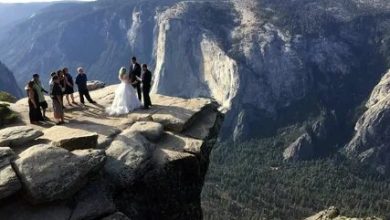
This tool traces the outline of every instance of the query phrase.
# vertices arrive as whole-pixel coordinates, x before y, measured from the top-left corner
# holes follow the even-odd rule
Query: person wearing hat
[[[46,114],[46,110],[48,107],[48,105],[46,101],[43,93],[49,94],[47,93],[49,92],[45,90],[42,86],[39,76],[39,74],[34,74],[32,80],[34,84],[33,85],[33,89],[35,90],[38,97],[38,105],[42,110],[43,119],[44,118],[46,118],[45,112]]]

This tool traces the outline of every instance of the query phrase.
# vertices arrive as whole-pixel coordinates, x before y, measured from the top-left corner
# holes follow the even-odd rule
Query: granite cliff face
[[[353,108],[363,100],[386,65],[383,61],[387,56],[382,53],[388,44],[387,40],[388,28],[381,32],[368,28],[369,24],[376,26],[388,26],[389,5],[385,0],[371,4],[367,2],[347,1],[342,3],[334,1],[248,1],[200,2],[181,2],[157,15],[157,40],[155,40],[156,80],[154,91],[171,95],[176,93],[189,97],[204,96],[213,97],[229,111],[225,123],[225,134],[237,140],[264,135],[264,130],[271,130],[281,124],[294,122],[294,117],[284,117],[285,112],[304,111],[309,112],[314,110],[305,104],[306,100],[330,111],[334,110],[337,117],[344,120],[348,108]],[[362,80],[368,82],[357,90],[354,86]],[[366,61],[373,59],[361,54],[370,54],[377,59],[371,63]],[[377,36],[383,41],[371,42],[373,36]],[[351,99],[350,92],[359,94]],[[361,69],[371,69],[370,73]],[[362,32],[361,27],[369,29]]]
[[[347,155],[353,160],[357,160],[366,164],[372,167],[382,174],[389,175],[390,173],[390,140],[388,139],[390,120],[389,122],[390,112],[390,98],[389,94],[390,88],[390,72],[387,72],[375,88],[366,104],[367,111],[363,114],[356,124],[355,129],[356,132],[353,138],[344,149]]]
[[[9,93],[16,97],[21,97],[22,95],[21,91],[18,86],[14,76],[12,72],[2,63],[0,61],[0,91],[4,91]]]
[[[49,121],[42,127],[28,125],[27,100],[23,99],[9,106],[22,117],[20,123],[0,130],[0,219],[22,220],[27,219],[81,219],[202,219],[200,196],[209,162],[209,154],[216,140],[222,121],[222,114],[217,110],[218,105],[207,99],[186,99],[157,95],[152,96],[154,103],[152,110],[136,111],[122,117],[107,117],[103,111],[111,102],[114,96],[115,86],[109,86],[92,92],[92,96],[98,101],[99,105],[80,106],[66,109],[66,116],[69,123],[62,126],[53,126]]]

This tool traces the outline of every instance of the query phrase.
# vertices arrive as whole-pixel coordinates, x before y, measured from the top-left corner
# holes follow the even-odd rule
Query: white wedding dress
[[[117,88],[115,92],[115,96],[112,104],[110,107],[106,108],[106,113],[111,116],[116,116],[120,115],[127,114],[132,111],[141,107],[142,105],[137,96],[136,93],[135,89],[128,82],[128,78],[127,73],[126,75],[122,77],[120,85]]]

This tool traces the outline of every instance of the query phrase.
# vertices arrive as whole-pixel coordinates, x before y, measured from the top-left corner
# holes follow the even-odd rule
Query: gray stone
[[[107,161],[105,165],[105,171],[115,184],[119,186],[126,187],[133,184],[136,177],[139,172],[146,164],[145,164],[148,159],[153,151],[154,147],[145,137],[140,134],[132,132],[131,129],[128,129],[123,132],[114,140],[106,151],[107,157]]]
[[[21,184],[18,178],[11,165],[10,165],[0,168],[0,199],[6,198],[7,197],[17,192],[21,188]]]
[[[20,181],[17,176],[10,163],[14,159],[15,155],[12,149],[8,147],[0,147],[0,199],[6,198],[7,197],[17,192],[21,188],[21,184]]]
[[[112,198],[111,193],[103,183],[99,181],[95,181],[87,185],[75,196],[77,203],[75,208],[70,219],[71,220],[96,219],[111,213],[115,212],[116,208]]]
[[[203,140],[196,139],[177,134],[175,134],[171,132],[166,132],[158,143],[158,146],[161,148],[172,150],[180,152],[185,152],[197,155],[199,156],[201,153],[201,149],[203,144]]]
[[[117,212],[113,214],[103,218],[100,220],[130,220],[127,216],[120,212]]]
[[[14,159],[15,157],[14,151],[11,148],[7,147],[0,147],[0,168],[4,166],[5,166],[9,165],[10,161]]]
[[[0,130],[0,146],[8,146],[13,147],[22,145],[34,140],[39,137],[43,135],[43,132],[32,128],[27,126],[18,126],[14,127],[10,127],[6,128]]]
[[[194,121],[183,133],[187,136],[198,139],[203,139],[207,138],[210,134],[211,131],[214,127],[216,123],[218,115],[219,114],[217,110],[212,108],[206,108],[200,112],[196,115],[196,119]]]
[[[14,163],[15,170],[20,178],[27,195],[31,201],[35,203],[48,202],[60,199],[64,199],[73,194],[82,187],[87,179],[87,175],[99,167],[101,167],[105,160],[105,156],[104,151],[96,150],[81,150],[74,154],[64,149],[46,145],[38,145],[29,148],[21,153],[19,157]]]
[[[56,126],[51,128],[44,131],[44,135],[42,138],[50,140],[53,146],[60,147],[68,150],[83,149],[96,148],[98,138],[98,134],[94,132],[90,132],[81,128],[72,128],[64,126]]]
[[[0,219],[9,220],[69,220],[71,213],[71,209],[63,202],[46,204],[38,205],[30,205],[27,201],[20,199],[14,199],[16,200],[8,201],[1,206],[0,207]]]
[[[105,87],[105,83],[101,81],[97,80],[90,80],[92,81],[87,81],[87,87],[89,91],[91,91],[103,88]]]
[[[147,121],[141,121],[133,124],[130,129],[131,131],[140,133],[141,134],[151,141],[157,141],[161,136],[163,132],[163,127],[160,123]]]

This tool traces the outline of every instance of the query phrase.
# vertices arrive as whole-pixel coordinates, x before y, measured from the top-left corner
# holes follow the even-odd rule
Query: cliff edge
[[[201,98],[187,99],[157,95],[151,96],[154,104],[153,109],[136,111],[121,117],[108,117],[103,110],[113,101],[116,84],[90,93],[99,104],[95,105],[78,106],[66,109],[66,125],[55,126],[48,122],[42,126],[28,125],[27,99],[23,99],[14,104],[10,104],[10,108],[19,114],[21,119],[20,123],[0,130],[0,219],[40,219],[72,220],[79,219],[202,219],[202,213],[200,203],[200,196],[209,161],[209,154],[216,140],[222,120],[222,115],[218,110],[218,106],[210,100]]]

